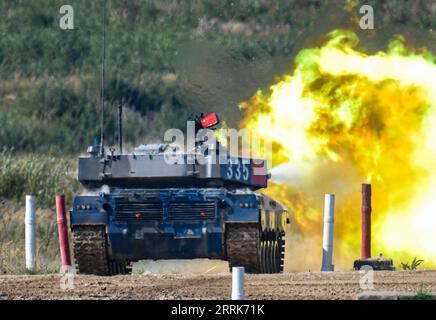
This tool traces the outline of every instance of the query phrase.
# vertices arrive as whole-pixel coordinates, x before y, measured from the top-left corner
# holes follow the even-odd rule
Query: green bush
[[[417,259],[417,257],[414,257],[414,258],[410,263],[408,262],[405,263],[401,262],[401,269],[405,271],[408,270],[417,270],[418,266],[419,266],[425,261],[421,259]]]
[[[67,201],[70,201],[72,194],[79,190],[79,186],[76,178],[76,169],[73,161],[45,156],[27,155],[13,155],[9,152],[4,151],[0,153],[0,198],[16,200],[18,202],[22,202],[26,194],[35,195],[40,207],[54,207],[56,194],[65,194],[67,197]]]

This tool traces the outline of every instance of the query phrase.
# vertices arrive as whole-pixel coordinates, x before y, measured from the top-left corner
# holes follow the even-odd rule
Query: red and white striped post
[[[372,209],[371,204],[371,184],[362,184],[362,207],[361,211],[362,217],[362,223],[361,246],[361,259],[363,260],[371,258],[371,213]]]
[[[57,217],[58,231],[60,250],[62,266],[62,271],[65,272],[71,267],[71,262],[69,246],[67,221],[66,216],[65,195],[57,195],[56,198],[56,207]]]

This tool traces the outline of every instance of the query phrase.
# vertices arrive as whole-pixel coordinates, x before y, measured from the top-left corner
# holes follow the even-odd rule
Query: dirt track
[[[231,274],[218,274],[214,275],[158,275],[102,277],[90,276],[76,276],[74,280],[74,290],[64,290],[60,288],[61,275],[14,276],[0,275],[0,299],[229,299],[231,289]],[[327,273],[314,272],[310,273],[291,273],[279,275],[246,275],[246,293],[248,299],[355,299],[357,293],[362,291],[359,286],[359,280],[361,275],[357,272],[343,272]],[[436,271],[416,271],[414,272],[376,272],[374,280],[374,289],[378,291],[401,291],[416,292],[422,289],[430,291],[436,291]]]

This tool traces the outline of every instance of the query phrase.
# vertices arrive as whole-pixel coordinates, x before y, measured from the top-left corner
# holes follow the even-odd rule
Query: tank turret
[[[265,160],[230,156],[225,148],[217,142],[215,146],[211,146],[216,157],[211,156],[209,148],[209,154],[198,153],[203,141],[196,141],[194,148],[182,154],[178,150],[174,150],[167,144],[157,144],[141,145],[136,148],[132,154],[101,154],[97,152],[98,147],[88,147],[88,156],[80,157],[78,165],[79,173],[79,181],[88,188],[98,188],[104,185],[120,187],[142,187],[146,188],[179,187],[225,187],[230,189],[247,188],[254,190],[267,187],[267,165]],[[195,131],[216,126],[219,122],[217,114],[213,113],[195,117]],[[174,157],[177,152],[178,162],[168,161]]]

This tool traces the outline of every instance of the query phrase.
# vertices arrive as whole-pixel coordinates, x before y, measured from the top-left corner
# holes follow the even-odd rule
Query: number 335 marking
[[[249,177],[249,167],[247,163],[238,158],[228,158],[227,177],[229,179],[233,179],[240,180],[242,175],[243,181],[248,181]]]

